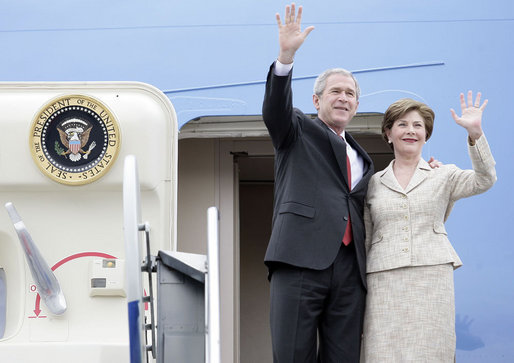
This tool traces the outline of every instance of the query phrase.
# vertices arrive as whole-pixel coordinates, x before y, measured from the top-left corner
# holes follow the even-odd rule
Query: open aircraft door
[[[168,98],[153,86],[135,82],[62,82],[56,83],[0,83],[0,202],[8,208],[0,213],[0,362],[126,362],[130,361],[127,301],[126,257],[124,240],[123,199],[123,162],[126,155],[134,155],[138,160],[142,220],[152,222],[152,256],[161,250],[176,250],[177,125],[175,112]]]

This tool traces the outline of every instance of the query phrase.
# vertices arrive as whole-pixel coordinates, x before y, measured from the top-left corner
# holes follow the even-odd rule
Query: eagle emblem
[[[30,143],[33,160],[44,175],[59,183],[69,185],[81,185],[90,183],[95,181],[106,173],[114,163],[119,152],[121,139],[119,125],[113,113],[98,99],[85,95],[61,95],[60,97],[52,99],[42,106],[34,118],[30,132]]]
[[[66,149],[61,148],[58,141],[55,142],[55,150],[58,155],[68,157],[70,161],[77,162],[82,158],[87,159],[92,150],[96,147],[96,141],[91,142],[86,152],[84,149],[88,142],[91,131],[93,127],[88,121],[74,118],[63,121],[57,125],[57,129],[59,133],[61,143]]]

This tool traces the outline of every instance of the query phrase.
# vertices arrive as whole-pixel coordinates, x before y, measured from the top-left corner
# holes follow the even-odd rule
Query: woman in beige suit
[[[451,113],[456,123],[468,131],[468,148],[474,170],[462,170],[454,165],[444,165],[433,170],[421,156],[423,146],[430,136],[433,128],[434,113],[426,104],[410,99],[402,99],[392,104],[385,113],[382,129],[383,136],[393,147],[395,158],[387,168],[375,174],[370,181],[365,207],[368,290],[364,326],[362,358],[366,363],[379,362],[454,362],[456,341],[455,328],[453,270],[463,264],[448,239],[444,225],[456,200],[485,192],[496,182],[495,163],[481,126],[482,114],[487,102],[480,103],[480,92],[474,101],[470,90],[466,100],[464,95],[459,96],[463,115],[458,116],[452,108]]]

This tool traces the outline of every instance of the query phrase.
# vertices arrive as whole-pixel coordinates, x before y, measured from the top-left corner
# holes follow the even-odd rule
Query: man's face
[[[318,117],[330,127],[339,134],[344,130],[356,113],[358,105],[357,95],[355,83],[352,77],[340,74],[332,74],[327,79],[326,86],[321,96],[313,95],[313,103],[318,112]]]

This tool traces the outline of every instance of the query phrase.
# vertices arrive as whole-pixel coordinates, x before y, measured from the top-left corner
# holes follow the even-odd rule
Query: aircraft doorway
[[[179,137],[178,160],[177,245],[179,251],[205,254],[206,211],[209,206],[217,206],[220,211],[220,245],[222,361],[229,363],[258,363],[271,361],[271,342],[269,330],[269,284],[267,280],[267,271],[263,261],[271,229],[273,206],[274,151],[262,121],[256,117],[246,120],[220,116],[194,120],[182,127]],[[393,157],[391,149],[382,139],[380,133],[381,114],[366,114],[355,117],[348,130],[369,153],[375,164],[375,170],[382,170]]]
[[[273,155],[255,157],[249,156],[238,157],[237,163],[239,168],[239,197],[240,245],[239,249],[240,263],[239,273],[240,283],[240,363],[272,362],[271,345],[269,322],[269,283],[267,279],[267,269],[263,263],[264,257],[271,231],[271,224],[273,212]]]

